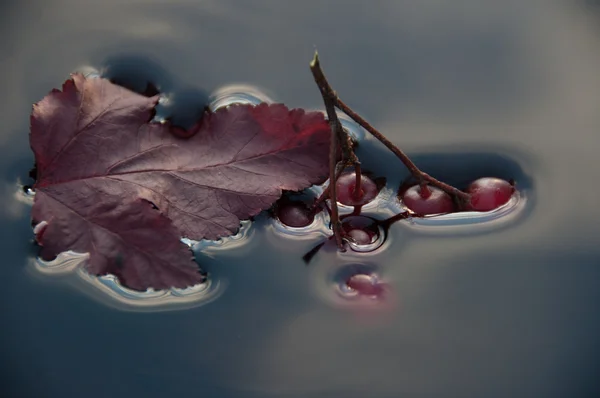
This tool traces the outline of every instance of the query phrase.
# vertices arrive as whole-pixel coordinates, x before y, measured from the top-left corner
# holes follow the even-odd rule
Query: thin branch
[[[331,203],[331,220],[332,228],[338,248],[343,251],[345,251],[342,235],[343,233],[340,220],[337,202],[336,181],[337,149],[341,132],[343,130],[336,113],[333,102],[330,96],[325,95],[320,85],[319,86],[324,102],[327,113],[331,131],[331,135],[329,161],[329,175],[330,183],[328,187],[329,197],[332,198]],[[315,69],[319,69],[317,57],[315,54],[315,59],[311,62],[310,67],[316,81]]]
[[[343,242],[341,223],[339,219],[339,214],[337,202],[335,199],[337,196],[336,189],[337,191],[336,176],[336,168],[337,148],[338,144],[337,135],[334,125],[335,122],[330,119],[331,132],[331,136],[329,160],[329,179],[333,182],[329,184],[329,194],[331,198],[335,198],[331,202],[331,223],[336,242],[340,250],[345,250]]]
[[[414,177],[420,182],[425,181],[443,190],[449,194],[463,201],[469,201],[470,195],[450,185],[438,180],[426,173],[420,170],[410,159],[407,155],[390,141],[381,133],[343,102],[338,96],[336,92],[332,89],[321,68],[317,52],[311,64],[311,69],[316,82],[324,98],[327,98],[335,106],[364,128],[382,143],[400,159]]]
[[[362,189],[361,185],[362,179],[361,164],[358,158],[354,152],[352,140],[350,136],[343,127],[335,111],[334,95],[330,93],[323,91],[321,86],[317,83],[324,101],[329,121],[337,133],[338,137],[338,142],[342,150],[342,159],[338,166],[342,169],[347,166],[354,166],[356,176],[355,195],[360,196]],[[322,77],[322,71],[319,65],[318,56],[315,52],[315,57],[311,63],[311,69],[316,83]],[[314,205],[317,205],[329,197],[326,190],[317,200]],[[336,173],[336,182],[339,177],[340,173]]]

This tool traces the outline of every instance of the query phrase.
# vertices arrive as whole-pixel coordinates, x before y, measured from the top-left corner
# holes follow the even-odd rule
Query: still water
[[[593,1],[437,1],[252,1],[50,1],[32,0],[2,4],[0,29],[3,87],[0,134],[2,286],[0,293],[2,329],[0,336],[0,389],[4,397],[345,397],[599,397],[600,335],[600,226],[597,152],[600,148],[600,5]],[[292,107],[321,109],[321,101],[307,66],[316,47],[332,84],[342,98],[409,153],[424,170],[451,179],[466,174],[494,173],[517,179],[528,201],[511,220],[452,229],[395,223],[383,250],[372,256],[340,255],[324,248],[306,268],[300,257],[316,242],[283,236],[265,218],[252,225],[242,244],[207,250],[198,258],[219,283],[215,294],[202,305],[176,311],[140,310],[120,304],[73,275],[46,275],[33,268],[29,207],[17,193],[19,183],[25,183],[33,160],[27,143],[30,106],[63,82],[71,71],[89,69],[155,80],[172,101],[169,111],[186,124],[211,93],[234,84],[247,84]],[[337,300],[335,279],[341,267],[358,263],[375,268],[394,291],[383,306]],[[372,169],[389,170],[402,166],[370,141],[361,154]]]

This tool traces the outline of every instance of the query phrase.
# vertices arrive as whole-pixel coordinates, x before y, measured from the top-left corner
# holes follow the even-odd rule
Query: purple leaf
[[[34,222],[48,221],[44,234],[38,234],[43,257],[48,259],[67,249],[90,253],[89,272],[99,275],[109,273],[117,275],[123,285],[140,290],[147,288],[184,287],[201,281],[202,277],[190,261],[190,251],[178,240],[182,236],[197,240],[218,238],[236,233],[240,221],[268,208],[281,196],[282,190],[299,190],[326,179],[328,170],[329,128],[321,113],[307,113],[299,109],[290,110],[282,104],[236,105],[205,114],[200,122],[187,131],[162,123],[150,122],[159,96],[147,98],[99,78],[87,78],[77,74],[64,83],[62,91],[55,90],[34,106],[31,121],[30,143],[35,155],[37,168],[36,195],[32,216]]]

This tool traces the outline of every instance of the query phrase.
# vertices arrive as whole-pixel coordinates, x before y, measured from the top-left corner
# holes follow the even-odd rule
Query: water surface
[[[3,86],[0,139],[2,268],[0,356],[3,375],[0,388],[8,397],[150,397],[196,395],[219,397],[593,397],[599,395],[600,317],[597,306],[600,301],[599,199],[597,153],[600,148],[600,53],[598,49],[600,8],[592,1],[421,1],[417,2],[299,1],[93,1],[37,1],[3,4],[0,28]],[[25,183],[33,160],[27,143],[30,107],[75,70],[87,68],[152,77],[173,100],[173,110],[185,124],[210,92],[231,84],[248,84],[291,106],[321,109],[321,102],[307,67],[316,46],[327,74],[340,96],[394,141],[416,156],[417,163],[428,171],[483,169],[516,174],[528,196],[528,208],[513,222],[473,233],[467,230],[424,233],[398,223],[383,251],[358,258],[323,249],[307,269],[300,257],[314,242],[287,239],[261,223],[244,245],[199,259],[224,286],[220,297],[205,305],[181,311],[148,312],[122,309],[75,278],[39,274],[28,264],[34,255],[28,205],[14,198],[18,183]],[[375,266],[394,290],[394,296],[381,308],[340,305],[332,296],[330,278],[342,266],[359,261]],[[401,168],[392,156],[372,157],[371,168]]]

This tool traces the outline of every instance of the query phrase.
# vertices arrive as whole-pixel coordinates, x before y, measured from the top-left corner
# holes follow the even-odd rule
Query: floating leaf
[[[201,121],[186,131],[166,123],[151,122],[159,96],[145,97],[100,78],[87,78],[76,74],[64,83],[62,91],[54,90],[34,107],[31,119],[30,143],[35,155],[37,169],[36,194],[32,215],[34,223],[47,222],[44,232],[38,234],[42,258],[52,258],[62,251],[71,250],[90,253],[89,271],[98,275],[109,273],[117,275],[125,286],[141,290],[147,288],[184,287],[198,282],[203,278],[190,261],[190,252],[178,240],[182,236],[197,240],[216,238],[233,234],[239,229],[239,220],[250,217],[269,207],[281,196],[282,190],[299,190],[326,180],[329,148],[329,128],[320,112],[307,113],[299,109],[290,110],[281,104],[235,105],[205,114]]]

